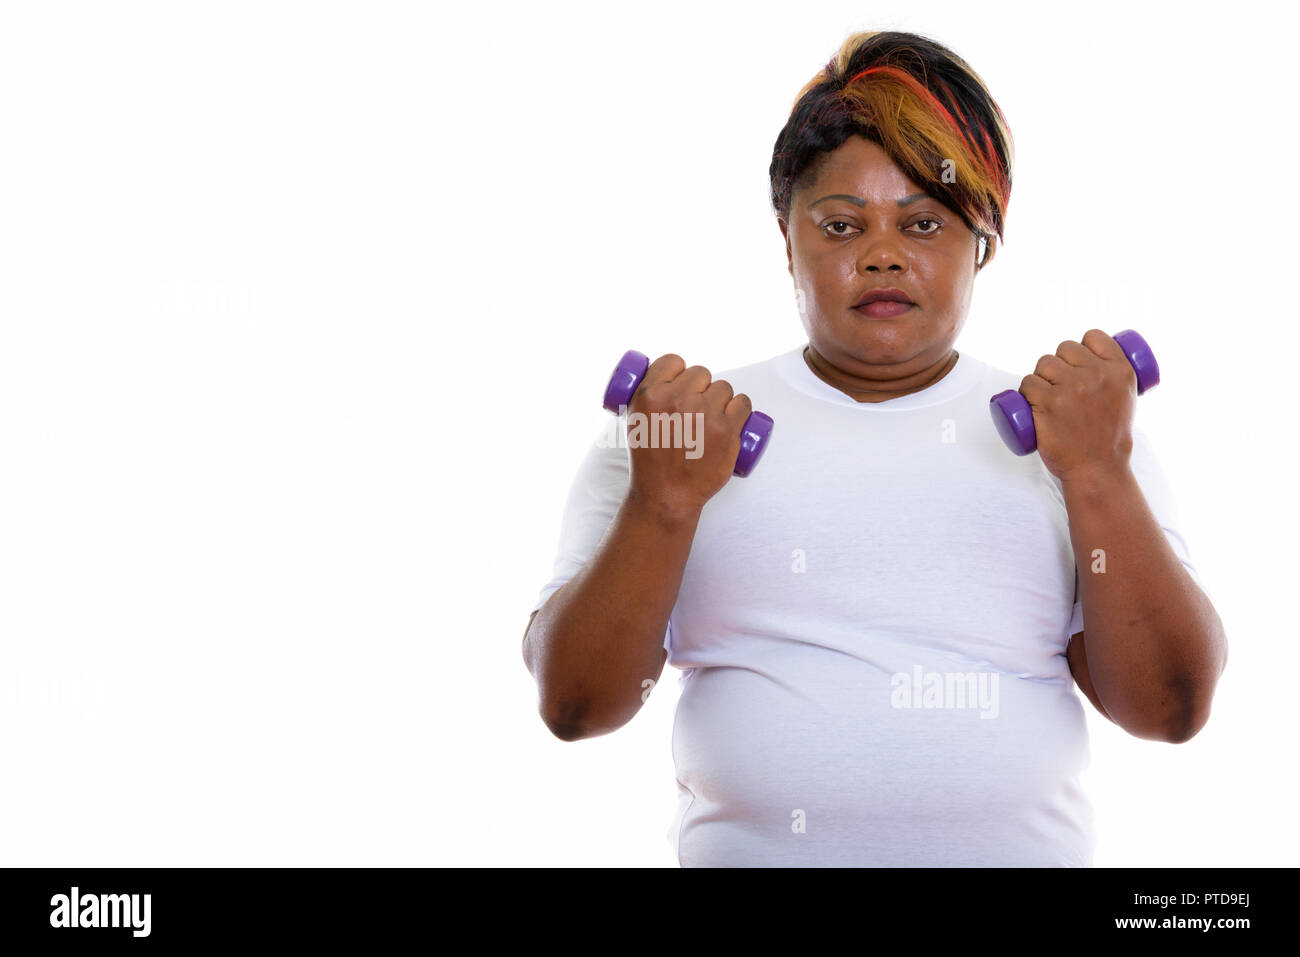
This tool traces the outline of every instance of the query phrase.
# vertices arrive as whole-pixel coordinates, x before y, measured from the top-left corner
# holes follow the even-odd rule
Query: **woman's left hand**
[[[1084,477],[1102,477],[1121,473],[1127,468],[1133,443],[1131,427],[1137,394],[1137,377],[1124,351],[1111,335],[1094,328],[1083,334],[1082,343],[1070,340],[1060,343],[1055,355],[1042,355],[1033,373],[1022,380],[1019,390],[1031,407],[1037,440],[1037,450],[1047,470],[1063,481]]]

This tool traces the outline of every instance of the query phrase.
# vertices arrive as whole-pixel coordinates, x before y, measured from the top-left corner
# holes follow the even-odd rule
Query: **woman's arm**
[[[663,641],[700,515],[699,507],[655,505],[630,490],[600,545],[584,566],[537,611],[524,637],[523,656],[529,670],[539,684],[541,718],[557,737],[569,741],[610,733],[627,723],[641,709],[645,679],[658,680],[666,659]]]
[[[704,504],[731,478],[740,448],[742,428],[753,408],[747,395],[735,393],[725,380],[714,381],[704,366],[687,367],[679,355],[666,354],[650,364],[629,405],[630,414],[660,424],[673,420],[695,422],[697,443],[690,448],[662,433],[662,441],[629,440],[629,488],[601,543],[579,572],[554,594],[539,611],[524,637],[524,659],[539,686],[541,716],[555,735],[567,741],[609,733],[627,723],[641,707],[645,681],[661,675],[664,659],[663,641]]]
[[[1149,506],[1131,469],[1109,472],[1091,471],[1062,481],[1087,635],[1086,672],[1104,713],[1133,736],[1179,744],[1193,737],[1207,722],[1214,689],[1227,661],[1227,644],[1222,622],[1209,599],[1181,564]]]

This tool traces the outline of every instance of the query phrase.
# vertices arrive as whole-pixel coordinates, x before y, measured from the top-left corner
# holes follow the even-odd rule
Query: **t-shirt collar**
[[[975,386],[982,377],[984,363],[958,350],[958,361],[941,379],[922,390],[879,402],[860,402],[822,380],[809,368],[803,354],[806,343],[779,357],[777,366],[783,377],[798,390],[813,397],[837,404],[869,411],[892,411],[922,408],[955,398]]]

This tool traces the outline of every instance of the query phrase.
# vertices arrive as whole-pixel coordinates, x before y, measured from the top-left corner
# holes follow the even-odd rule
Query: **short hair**
[[[829,63],[806,84],[796,98],[787,123],[776,139],[769,171],[772,207],[777,216],[788,223],[793,192],[813,182],[829,154],[855,134],[877,143],[910,178],[958,212],[977,238],[990,244],[994,235],[1002,242],[1014,162],[1014,143],[1005,117],[978,74],[961,58],[938,42],[915,33],[880,31],[852,33]]]

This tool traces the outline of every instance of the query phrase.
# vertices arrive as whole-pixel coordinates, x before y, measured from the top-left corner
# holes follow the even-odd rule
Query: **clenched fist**
[[[652,362],[628,405],[627,435],[631,458],[631,480],[629,492],[646,502],[676,510],[699,510],[732,476],[740,448],[741,431],[753,408],[745,394],[735,394],[726,380],[712,380],[709,370],[701,366],[686,367],[683,358],[667,353]]]
[[[1137,378],[1131,362],[1114,338],[1097,328],[1086,331],[1081,342],[1069,340],[1060,343],[1055,355],[1042,355],[1033,373],[1022,380],[1019,390],[1031,407],[1038,452],[1047,469],[1063,481],[1088,475],[1108,475],[1126,470],[1133,445],[1132,424],[1137,394]]]

